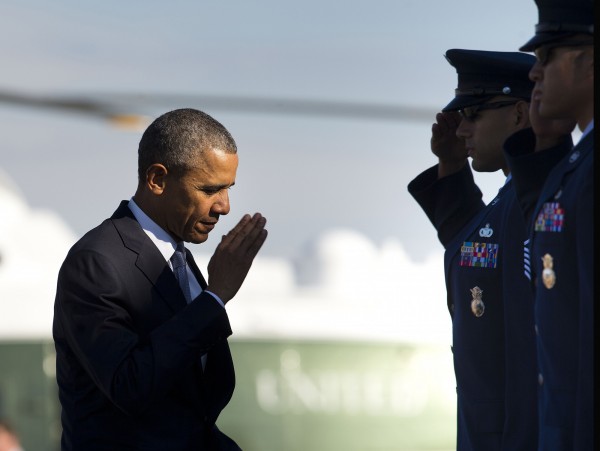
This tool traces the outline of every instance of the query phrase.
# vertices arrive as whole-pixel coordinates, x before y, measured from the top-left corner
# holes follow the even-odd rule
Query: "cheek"
[[[473,140],[475,145],[476,152],[479,159],[486,159],[490,153],[490,149],[495,141],[498,133],[497,127],[491,126],[489,124],[485,124],[485,126],[480,127],[475,135]]]
[[[213,203],[212,201],[205,198],[197,198],[192,213],[193,218],[197,221],[202,219],[209,215],[212,207]]]
[[[560,68],[556,67],[550,67],[546,73],[544,79],[544,87],[543,92],[547,97],[554,98],[558,98],[563,97],[566,88],[572,83],[572,79],[565,74]]]
[[[487,124],[483,123],[479,122],[481,123],[477,123],[472,127],[471,132],[471,140],[477,150],[478,148],[484,140],[482,140],[482,136],[485,136],[487,127]]]
[[[563,85],[557,77],[551,77],[545,80],[542,97],[541,98],[539,109],[541,115],[552,116],[556,110],[562,110],[564,103],[569,101],[570,95],[566,95],[564,94],[570,91],[567,86]]]

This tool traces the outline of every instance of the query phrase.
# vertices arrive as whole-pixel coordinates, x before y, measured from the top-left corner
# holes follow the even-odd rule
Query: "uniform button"
[[[453,313],[454,311],[454,304],[452,304],[454,303],[450,304],[450,309]]]
[[[543,375],[540,372],[538,375],[538,382],[540,386],[543,385],[544,381]]]
[[[569,159],[569,162],[572,163],[576,161],[579,157],[580,156],[580,152],[578,151],[574,151],[576,152],[573,152]]]
[[[539,330],[537,324],[534,325],[535,334],[538,335],[539,335]]]

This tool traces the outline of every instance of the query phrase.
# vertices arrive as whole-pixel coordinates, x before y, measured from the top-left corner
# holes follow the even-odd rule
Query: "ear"
[[[523,100],[519,100],[515,105],[514,112],[514,124],[517,129],[522,129],[527,127],[530,125],[529,116],[529,103]]]
[[[577,71],[583,74],[583,77],[593,82],[594,80],[594,50],[593,46],[583,48],[581,52],[577,53],[573,60],[573,63]]]
[[[166,187],[166,179],[168,174],[168,170],[165,166],[161,164],[155,163],[148,168],[146,172],[146,185],[149,191],[156,195],[161,195],[164,191]]]

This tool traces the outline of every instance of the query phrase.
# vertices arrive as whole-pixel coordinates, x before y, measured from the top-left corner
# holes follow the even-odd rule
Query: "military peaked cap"
[[[535,0],[538,10],[538,14],[539,18],[538,23],[535,27],[535,35],[519,49],[522,51],[531,52],[538,47],[547,43],[564,39],[576,34],[590,34],[592,39],[594,31],[593,0]]]
[[[458,86],[455,91],[455,98],[442,111],[452,111],[479,104],[484,103],[496,96],[504,96],[511,98],[522,98],[529,101],[534,84],[529,79],[529,72],[535,62],[535,57],[524,53],[514,52],[504,52],[456,49],[449,49],[445,55],[447,61],[456,69],[458,76]]]

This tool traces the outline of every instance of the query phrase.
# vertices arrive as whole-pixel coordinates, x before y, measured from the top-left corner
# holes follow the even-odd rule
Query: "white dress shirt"
[[[177,243],[168,233],[157,224],[147,215],[139,207],[132,198],[129,202],[128,206],[144,231],[150,239],[156,246],[165,259],[172,271],[173,269],[171,259],[176,249]],[[191,299],[195,299],[202,291],[201,286],[188,265],[186,265],[186,269],[190,288]],[[223,308],[225,306],[221,299],[214,293],[207,291],[207,293],[213,296]]]

